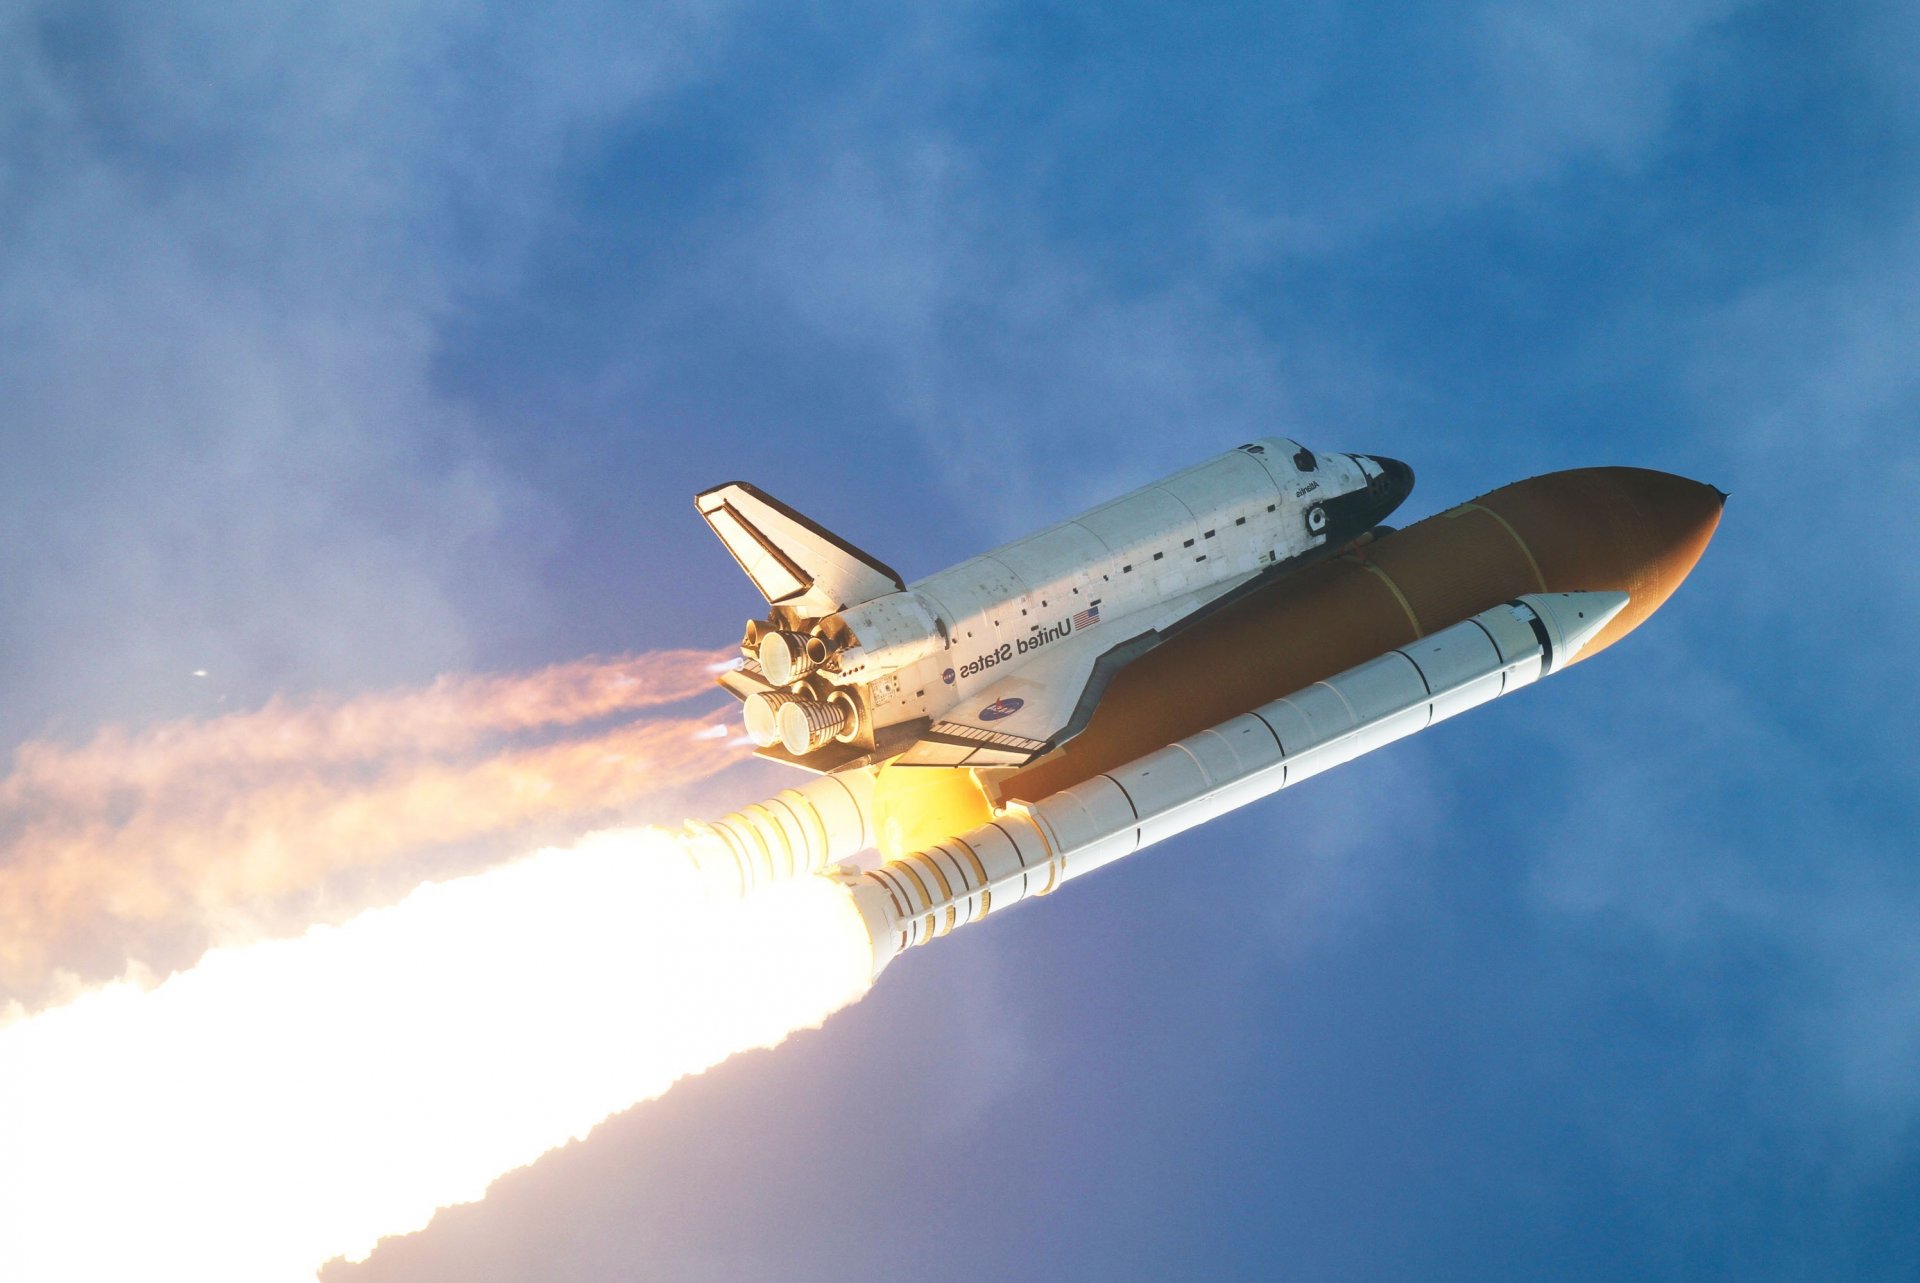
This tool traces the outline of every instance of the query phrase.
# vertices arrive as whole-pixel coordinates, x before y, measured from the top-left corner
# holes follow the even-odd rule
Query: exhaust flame
[[[710,690],[708,651],[673,651],[655,655],[583,661],[516,676],[442,678],[426,689],[295,708],[280,704],[211,721],[168,724],[137,735],[108,730],[80,749],[28,743],[15,753],[16,772],[0,782],[0,995],[38,1004],[78,977],[119,975],[130,962],[165,969],[188,961],[209,944],[258,938],[343,914],[324,902],[340,873],[387,867],[381,887],[363,886],[348,912],[444,869],[448,847],[487,841],[500,853],[533,845],[536,824],[568,823],[572,833],[619,820],[637,801],[715,774],[740,757],[709,716],[592,727],[532,746],[488,742],[491,736],[602,717]],[[444,853],[437,868],[405,862],[436,851]]]
[[[234,774],[288,766],[303,768],[388,758],[403,753],[444,753],[472,747],[481,737],[583,722],[664,704],[711,691],[714,651],[676,650],[560,664],[520,675],[444,675],[426,687],[301,704],[275,699],[259,710],[203,721],[177,721],[139,733],[111,727],[81,747],[31,742],[15,750],[13,769],[0,784],[0,811],[29,811],[38,806],[99,806],[121,790],[157,791],[214,771],[230,782]]]
[[[740,901],[710,901],[674,839],[652,830],[608,831],[471,877],[421,887],[402,902],[293,939],[218,951],[153,990],[116,985],[0,1030],[0,1277],[25,1283],[176,1276],[201,1283],[309,1280],[329,1258],[364,1259],[380,1237],[420,1229],[438,1207],[479,1199],[490,1181],[739,1050],[773,1045],[862,995],[872,966],[868,935],[842,889],[817,878],[778,885]]]

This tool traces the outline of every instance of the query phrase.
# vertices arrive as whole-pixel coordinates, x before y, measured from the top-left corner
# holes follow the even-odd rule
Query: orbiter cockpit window
[[[1311,472],[1317,469],[1317,460],[1312,451],[1302,447],[1293,457],[1294,467],[1303,472]]]

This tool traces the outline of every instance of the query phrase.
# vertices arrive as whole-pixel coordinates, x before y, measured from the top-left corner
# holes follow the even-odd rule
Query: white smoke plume
[[[681,700],[712,689],[711,669],[722,655],[703,651],[677,650],[556,664],[524,675],[445,675],[422,689],[372,693],[344,699],[271,700],[259,710],[208,720],[181,720],[138,731],[110,726],[77,748],[36,740],[15,748],[12,772],[0,781],[0,815],[55,807],[98,806],[120,789],[137,789],[151,793],[180,786],[207,772],[246,774],[281,767],[309,768],[417,752],[443,753],[470,747],[486,735],[574,724]]]
[[[0,1278],[27,1283],[136,1278],[214,1283],[296,1283],[336,1257],[364,1259],[381,1237],[420,1229],[439,1207],[480,1198],[492,1180],[737,1051],[772,1045],[860,996],[872,959],[866,933],[843,891],[819,878],[777,885],[743,900],[710,899],[674,840],[656,831],[613,831],[452,882],[424,885],[402,902],[296,938],[219,951],[151,991],[119,983],[0,1030]]]
[[[420,879],[405,877],[417,856],[465,844],[506,842],[533,832],[577,832],[627,816],[644,800],[706,778],[739,760],[739,749],[713,733],[714,716],[658,718],[606,727],[604,720],[710,689],[712,654],[667,652],[608,661],[582,661],[515,676],[444,678],[421,690],[268,707],[215,720],[170,723],[142,732],[106,731],[77,749],[30,743],[17,753],[15,772],[0,783],[0,995],[38,1005],[79,981],[117,975],[130,963],[158,971],[187,962],[208,944],[256,939],[342,916],[382,898],[368,872],[398,866],[384,884],[395,895]],[[340,878],[360,874],[361,884],[343,891]]]

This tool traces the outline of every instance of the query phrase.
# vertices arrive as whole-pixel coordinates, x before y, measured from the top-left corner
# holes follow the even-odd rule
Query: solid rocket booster
[[[876,975],[899,953],[1124,856],[1556,672],[1574,660],[1630,602],[1623,591],[1522,596],[1038,801],[1012,804],[994,821],[864,873],[838,874],[870,930]]]
[[[738,897],[767,882],[817,873],[846,862],[877,843],[872,827],[874,771],[868,766],[818,777],[710,823],[690,822],[685,847],[712,893]]]

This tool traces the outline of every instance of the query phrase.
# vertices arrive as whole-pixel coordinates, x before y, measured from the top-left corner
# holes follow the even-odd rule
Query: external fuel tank
[[[1118,673],[1082,734],[1023,769],[1011,772],[929,771],[918,767],[882,766],[874,780],[872,828],[883,856],[893,860],[991,821],[1005,805],[1038,801],[1514,598],[1535,593],[1619,592],[1627,603],[1581,651],[1581,659],[1600,652],[1652,615],[1689,573],[1717,528],[1725,496],[1715,488],[1664,472],[1607,466],[1553,473],[1510,484],[1408,527],[1358,542],[1347,551],[1199,619]]]

